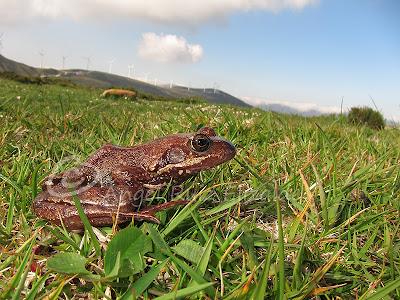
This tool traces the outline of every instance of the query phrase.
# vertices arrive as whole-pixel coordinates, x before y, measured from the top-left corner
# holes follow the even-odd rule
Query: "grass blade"
[[[35,234],[30,241],[30,243],[24,256],[21,263],[20,263],[17,271],[2,294],[1,298],[4,299],[10,298],[10,295],[14,299],[19,299],[27,273],[29,270],[29,263],[33,257],[32,248],[35,242],[36,234]]]
[[[155,300],[170,300],[175,299],[184,298],[199,292],[208,288],[215,284],[213,283],[207,283],[203,284],[200,284],[195,286],[182,289],[156,298],[153,299]]]
[[[278,299],[283,300],[285,296],[284,297],[285,289],[285,280],[284,259],[285,259],[284,244],[283,230],[282,221],[282,217],[280,205],[280,199],[278,185],[276,181],[275,183],[275,197],[277,214],[278,228],[278,268],[279,276]]]
[[[383,287],[380,288],[376,290],[376,292],[372,295],[368,297],[361,297],[360,300],[379,300],[383,299],[387,296],[393,291],[399,288],[400,288],[400,278],[390,282]]]
[[[150,285],[156,278],[160,272],[165,266],[168,262],[168,260],[164,260],[166,261],[161,262],[158,266],[151,268],[151,270],[143,275],[137,280],[133,283],[126,293],[122,296],[121,300],[134,299],[131,297],[138,297],[142,295],[143,293]]]
[[[100,257],[101,253],[101,249],[100,244],[87,217],[85,213],[81,204],[80,200],[76,194],[77,193],[73,193],[73,197],[74,203],[79,215],[81,220],[84,225],[85,230],[88,232],[95,250],[96,256]]]
[[[259,283],[256,288],[252,297],[251,300],[262,300],[266,299],[266,291],[267,287],[268,279],[271,263],[272,256],[273,242],[271,241],[268,249],[266,258],[264,262],[263,269],[263,271],[260,280],[259,278]]]

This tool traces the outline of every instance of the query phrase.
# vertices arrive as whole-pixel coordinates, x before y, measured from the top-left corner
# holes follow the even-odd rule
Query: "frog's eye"
[[[206,135],[200,134],[198,134],[194,136],[194,137],[191,141],[191,145],[193,149],[194,150],[198,152],[203,152],[207,151],[210,147],[212,142],[211,141]]]

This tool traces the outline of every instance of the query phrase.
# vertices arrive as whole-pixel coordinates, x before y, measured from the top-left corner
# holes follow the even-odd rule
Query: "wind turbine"
[[[44,65],[44,58],[45,54],[43,50],[41,50],[41,52],[40,50],[38,54],[41,56],[40,68],[43,69]]]
[[[89,57],[87,57],[83,56],[85,57],[81,57],[86,60],[87,64],[86,65],[86,70],[89,70],[89,66],[91,65],[91,57],[87,56]]]
[[[135,73],[134,64],[130,65],[128,65],[128,76],[129,78],[133,78],[135,77]]]
[[[2,40],[3,42],[3,38],[4,34],[3,32],[1,33],[0,34],[0,55],[2,53],[3,45]]]
[[[157,86],[157,78],[155,78],[154,83],[155,86]]]
[[[173,85],[173,80],[170,80],[170,89],[172,89]]]
[[[65,68],[65,64],[67,57],[68,56],[62,56],[62,70],[66,69]]]
[[[109,69],[108,73],[111,73],[113,64],[115,62],[115,58],[111,59],[108,63],[109,63]]]
[[[145,80],[146,84],[148,81],[148,77],[150,74],[151,73],[146,73],[145,76]]]
[[[217,90],[218,86],[219,87],[217,83],[215,82],[214,81],[213,89],[213,93],[216,94]]]

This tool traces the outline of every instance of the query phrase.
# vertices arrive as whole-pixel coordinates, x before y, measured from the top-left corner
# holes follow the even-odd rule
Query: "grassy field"
[[[400,131],[394,128],[379,131],[349,126],[342,117],[305,118],[293,116],[285,116],[258,110],[203,104],[189,104],[173,101],[137,101],[100,99],[100,91],[70,86],[23,84],[0,78],[0,298],[55,299],[87,298],[122,299],[175,299],[182,298],[209,299],[400,299]],[[122,145],[134,145],[175,132],[192,132],[202,125],[212,126],[222,136],[232,141],[238,148],[237,158],[224,165],[203,173],[185,185],[179,198],[192,200],[191,205],[159,214],[161,225],[138,222],[123,229],[113,228],[86,229],[84,234],[72,233],[37,218],[32,212],[31,203],[40,190],[40,183],[49,173],[76,165],[104,143],[110,142]],[[163,202],[163,193],[154,198],[154,202]]]

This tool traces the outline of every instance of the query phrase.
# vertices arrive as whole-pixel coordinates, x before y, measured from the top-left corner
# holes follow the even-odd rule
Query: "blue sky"
[[[46,67],[61,68],[62,56],[67,55],[66,68],[85,68],[86,63],[82,56],[91,56],[92,64],[91,69],[109,71],[108,61],[115,58],[112,68],[113,73],[128,75],[128,64],[135,64],[135,77],[149,80],[168,83],[172,80],[177,83],[199,87],[218,85],[222,89],[251,103],[280,102],[303,108],[324,107],[326,111],[337,111],[343,96],[345,106],[366,105],[372,106],[371,96],[387,118],[400,120],[400,1],[378,0],[351,1],[335,0],[266,0],[248,1],[244,0],[166,1],[157,0],[141,1],[134,0],[127,6],[126,1],[120,0],[99,5],[95,0],[52,0],[0,0],[0,32],[4,33],[2,43],[2,55],[32,65],[39,66],[41,61],[38,51],[45,51],[44,63]]]

